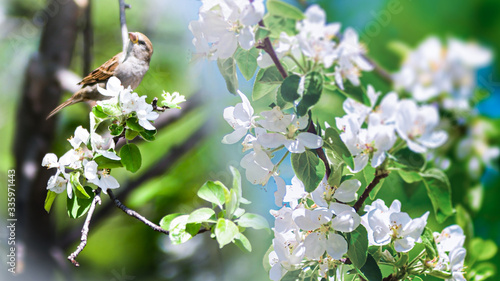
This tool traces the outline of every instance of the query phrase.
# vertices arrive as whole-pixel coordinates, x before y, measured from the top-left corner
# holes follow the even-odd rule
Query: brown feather
[[[106,81],[114,74],[114,71],[119,64],[119,57],[120,57],[122,53],[119,53],[93,71],[79,82],[78,85],[82,85],[82,87],[84,86]]]

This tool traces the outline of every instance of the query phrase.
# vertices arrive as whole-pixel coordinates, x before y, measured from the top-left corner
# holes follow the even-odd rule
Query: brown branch
[[[315,150],[317,154],[320,159],[324,164],[326,169],[326,173],[327,179],[328,179],[331,173],[331,169],[328,160],[324,151],[320,146],[319,148],[315,149]],[[317,133],[311,118],[309,126],[307,131],[314,134],[318,134]]]
[[[123,53],[127,53],[126,52],[128,45],[129,40],[128,33],[128,29],[126,23],[126,19],[125,10],[131,6],[127,4],[126,5],[125,0],[119,0],[120,21],[121,30],[123,46]]]
[[[153,223],[141,215],[137,212],[127,207],[119,200],[115,197],[111,189],[107,191],[109,197],[114,203],[114,204],[128,215],[137,219],[145,224],[154,230],[165,234],[168,235],[169,233],[168,231]]]
[[[380,170],[376,170],[374,179],[372,181],[366,188],[363,193],[353,207],[358,213],[368,197],[370,193],[380,181],[381,180],[385,178],[389,175],[389,171]]]
[[[97,188],[95,192],[95,194],[94,198],[92,202],[82,229],[81,232],[81,241],[77,248],[72,254],[68,256],[68,260],[72,262],[72,264],[76,266],[78,268],[79,264],[76,260],[76,258],[81,251],[83,250],[87,243],[88,234],[90,229],[89,227],[95,208],[97,204],[101,205],[101,200],[100,195],[101,189]]]
[[[92,17],[91,12],[92,8],[91,5],[92,1],[88,1],[87,5],[85,8],[85,17],[84,21],[85,21],[83,29],[83,58],[82,77],[85,77],[92,69],[92,59],[93,37],[93,27],[91,19]]]
[[[269,37],[266,37],[262,43],[257,46],[257,48],[262,49],[267,53],[268,53],[276,66],[281,75],[284,79],[288,76],[288,74],[279,60],[275,52]],[[263,20],[259,21],[259,26],[264,27],[265,27]]]

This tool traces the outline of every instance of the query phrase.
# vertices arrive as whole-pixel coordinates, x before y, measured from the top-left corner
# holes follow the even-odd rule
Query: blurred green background
[[[156,222],[168,213],[189,212],[205,203],[195,196],[197,189],[207,180],[219,180],[230,184],[229,165],[238,166],[243,153],[238,145],[222,145],[220,141],[223,135],[232,131],[222,118],[223,108],[238,103],[239,99],[229,94],[214,62],[191,60],[193,49],[187,23],[196,19],[201,2],[192,0],[128,0],[133,9],[127,10],[128,30],[146,33],[153,43],[155,51],[151,63],[151,68],[136,92],[141,95],[160,96],[163,90],[170,92],[177,91],[189,97],[196,94],[203,98],[203,104],[160,132],[156,142],[139,144],[143,157],[143,167],[136,175],[121,171],[116,175],[121,183],[135,179],[165,153],[184,141],[207,120],[213,121],[206,139],[183,156],[165,175],[147,182],[133,191],[124,203]],[[60,281],[70,276],[77,280],[268,280],[262,265],[262,258],[273,237],[268,232],[248,230],[254,251],[250,254],[241,252],[236,246],[231,245],[221,250],[208,234],[202,234],[184,245],[172,246],[167,239],[115,209],[91,229],[89,243],[79,257],[81,268],[74,268],[68,263],[56,274]],[[444,39],[450,36],[478,41],[496,52],[500,43],[500,2],[496,0],[474,1],[391,0],[387,1],[335,0],[318,1],[288,1],[303,9],[310,4],[317,3],[326,10],[329,21],[340,21],[343,27],[352,26],[359,32],[368,49],[368,54],[388,70],[396,71],[402,59],[388,47],[391,42],[399,41],[414,47],[429,35],[436,35]],[[0,44],[1,72],[0,111],[4,117],[0,119],[0,130],[5,136],[0,149],[1,181],[6,182],[6,171],[15,165],[12,153],[15,119],[25,68],[29,59],[38,49],[41,27],[39,13],[45,6],[46,0],[2,0],[0,4]],[[93,68],[98,66],[122,49],[117,0],[92,1],[92,22],[94,30]],[[488,169],[482,181],[484,194],[480,208],[472,213],[474,235],[500,243],[500,194],[498,170]],[[379,194],[388,203],[395,199],[402,200],[404,210],[414,217],[432,209],[424,189],[419,187],[410,198],[396,175],[390,175]],[[70,110],[63,110],[58,122],[56,143],[52,151],[58,155],[70,148],[65,140],[73,134],[75,126],[88,124],[87,107],[79,103]],[[480,106],[481,112],[491,117],[498,117],[500,105],[500,65],[498,55],[492,66],[480,72],[480,85],[492,90],[489,99]],[[268,210],[274,207],[274,185],[263,188],[244,181],[244,196],[253,202],[248,211],[264,215],[273,223]],[[80,228],[84,219],[72,220],[66,216],[64,199],[60,195],[51,213],[57,227],[59,239],[63,239],[67,229]],[[324,95],[318,107],[318,118],[332,124],[335,116],[343,115],[340,96]],[[467,187],[461,176],[450,171],[454,204],[467,207]],[[80,35],[77,42],[71,69],[82,76],[82,39]],[[390,88],[374,74],[365,74],[363,81],[386,93]],[[454,216],[440,227],[430,215],[429,224],[435,231],[455,222]],[[244,78],[240,75],[241,89],[248,97],[251,93],[251,82],[243,82]],[[291,174],[284,165],[281,173],[289,184]],[[78,238],[64,251],[68,254],[77,246]],[[3,199],[0,214],[5,215],[6,207]],[[500,266],[500,254],[491,262]],[[453,164],[466,166],[455,159]],[[105,204],[110,199],[102,197]],[[3,241],[0,249],[5,250]],[[1,238],[6,235],[2,229]]]

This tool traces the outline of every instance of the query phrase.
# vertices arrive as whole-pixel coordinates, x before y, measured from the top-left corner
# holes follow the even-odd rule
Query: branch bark
[[[368,197],[370,193],[381,180],[385,178],[389,175],[389,171],[383,171],[377,170],[375,174],[375,176],[371,183],[367,186],[363,193],[353,207],[356,211],[357,212],[359,212],[364,203]]]
[[[95,192],[95,196],[88,211],[86,219],[82,228],[81,242],[77,247],[77,248],[73,253],[68,256],[68,260],[72,262],[72,264],[76,266],[78,268],[79,264],[76,260],[76,258],[81,251],[83,250],[87,243],[88,234],[90,229],[89,227],[95,208],[97,204],[101,204],[100,192],[101,192],[100,188],[98,188]]]

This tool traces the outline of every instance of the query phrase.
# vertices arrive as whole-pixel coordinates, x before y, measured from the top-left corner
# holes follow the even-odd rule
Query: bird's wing
[[[91,84],[107,81],[110,77],[114,75],[114,72],[116,68],[119,64],[119,58],[121,57],[121,53],[119,53],[109,60],[94,70],[81,81],[77,84],[83,86]]]

